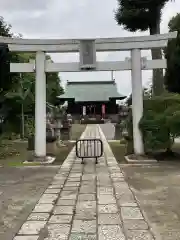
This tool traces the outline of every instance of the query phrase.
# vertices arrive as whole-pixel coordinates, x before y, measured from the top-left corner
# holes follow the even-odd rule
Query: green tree
[[[58,96],[64,93],[64,89],[62,88],[60,78],[58,73],[47,73],[46,76],[46,80],[47,96],[47,102],[48,102],[53,105],[56,105],[57,101],[57,96]],[[48,54],[46,57],[47,61],[48,60],[52,62],[53,62],[50,56]]]
[[[28,109],[28,100],[30,100],[30,105],[32,106],[34,102],[34,95],[32,87],[33,81],[32,76],[27,77],[23,77],[23,74],[20,74],[20,80],[18,84],[16,85],[16,89],[14,89],[10,92],[6,93],[6,98],[11,99],[12,99],[18,104],[21,106],[21,136],[23,140],[25,137],[25,112],[27,112],[27,109],[31,111],[32,111],[32,109]]]
[[[15,101],[14,102],[15,111],[13,107],[12,111],[12,115],[15,117],[21,116],[20,120],[21,124],[21,134],[23,139],[25,135],[25,115],[28,116],[34,116],[35,102],[35,74],[33,73],[22,73],[24,74],[20,74],[20,78],[19,81],[14,88],[5,95],[7,99]],[[57,96],[63,93],[63,89],[60,84],[60,79],[57,73],[47,73],[46,76],[46,82],[47,100],[50,104],[55,105],[57,102]],[[23,54],[20,54],[19,57],[21,62],[28,62],[31,60],[29,59],[35,60],[35,54],[32,54],[27,53]],[[50,57],[50,56],[47,55],[46,59],[52,61]]]
[[[170,40],[166,49],[165,50],[165,54],[167,61],[167,67],[165,77],[165,85],[167,90],[171,92],[180,93],[180,15],[179,13],[171,19],[168,25],[169,29],[169,31],[178,31],[178,35],[176,39]]]
[[[127,30],[132,32],[139,31],[144,31],[149,30],[150,35],[159,34],[160,32],[160,26],[162,11],[165,5],[169,0],[117,0],[118,2],[118,6],[117,10],[115,14],[115,19],[119,25],[121,25]],[[153,71],[153,94],[156,95],[161,95],[164,90],[163,84],[164,84],[163,74],[163,70],[161,69],[156,69],[154,70]],[[152,49],[151,51],[152,55],[152,59],[160,59],[162,58],[162,54],[161,49]]]
[[[1,75],[0,76],[0,90],[1,88],[0,95],[0,113],[4,120],[5,122],[9,117],[9,120],[13,122],[13,118],[10,117],[9,114],[11,110],[14,106],[14,101],[11,99],[7,99],[6,96],[7,92],[8,92],[15,87],[19,80],[19,74],[13,73],[11,73],[6,79],[4,79],[4,74]],[[6,37],[13,37],[13,33],[11,31],[11,25],[7,24],[1,16],[0,19],[0,35]],[[12,62],[18,62],[20,61],[19,56],[17,53],[11,53],[10,51],[9,56],[9,60]],[[6,75],[8,76],[8,72],[7,74]]]
[[[4,117],[4,122],[3,127],[5,131],[10,131],[19,132],[21,131],[23,137],[24,135],[24,115],[34,116],[35,104],[35,73],[25,73],[21,74],[17,73],[11,73],[9,79],[2,79],[0,75],[0,115]],[[56,104],[57,100],[56,96],[57,96],[63,93],[63,89],[60,84],[60,79],[58,73],[47,73],[46,77],[47,89],[47,101],[51,103],[52,105]],[[18,63],[21,62],[29,62],[30,58],[35,60],[35,53],[14,53],[9,53],[10,62]],[[11,26],[6,23],[2,17],[0,19],[0,35],[7,37],[14,37],[14,35],[11,31]],[[47,55],[47,59],[51,60],[50,56]],[[15,37],[23,37],[19,35]]]

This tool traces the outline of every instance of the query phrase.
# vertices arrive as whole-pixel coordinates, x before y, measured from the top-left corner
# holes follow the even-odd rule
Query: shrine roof
[[[66,86],[65,93],[57,97],[62,100],[66,100],[75,99],[75,102],[103,102],[108,101],[111,99],[115,99],[120,100],[125,98],[127,96],[124,96],[118,93],[117,87],[115,81],[75,81],[68,81]]]

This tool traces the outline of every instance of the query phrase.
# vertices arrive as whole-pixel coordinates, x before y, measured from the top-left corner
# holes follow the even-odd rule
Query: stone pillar
[[[40,51],[36,53],[36,73],[35,92],[35,157],[40,158],[45,158],[46,156],[46,83],[45,64],[45,59],[46,61],[45,53]]]
[[[133,137],[134,149],[134,153],[140,155],[144,153],[143,139],[142,136],[141,132],[139,128],[139,122],[141,118],[143,115],[143,93],[142,82],[141,63],[141,50],[139,49],[134,49],[131,51],[132,71],[132,105],[133,125]]]

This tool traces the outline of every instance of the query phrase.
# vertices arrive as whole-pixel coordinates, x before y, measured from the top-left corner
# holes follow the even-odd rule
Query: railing
[[[98,162],[98,158],[102,156],[103,154],[103,144],[101,140],[102,139],[81,139],[76,141],[76,155],[77,157],[82,159],[82,162],[80,163],[84,163],[84,159],[91,158],[95,158],[96,160],[96,165]]]

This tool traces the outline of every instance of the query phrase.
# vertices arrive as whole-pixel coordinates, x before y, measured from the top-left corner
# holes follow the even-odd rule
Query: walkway
[[[63,164],[59,171],[55,176],[51,184],[44,193],[28,218],[19,231],[18,235],[13,240],[67,240],[65,239],[78,240],[139,240],[143,239],[150,240],[154,239],[149,228],[129,186],[125,181],[123,175],[101,130],[98,126],[90,126],[89,124],[81,138],[92,137],[100,137],[104,144],[105,154],[99,159],[99,163],[95,165],[94,161],[90,159],[83,166],[80,159],[75,159],[75,153],[74,149]]]

